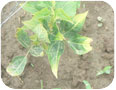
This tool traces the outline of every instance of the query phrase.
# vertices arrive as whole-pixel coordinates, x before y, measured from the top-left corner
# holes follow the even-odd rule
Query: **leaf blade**
[[[63,9],[59,8],[55,10],[56,19],[59,19],[71,22],[72,24],[72,18],[67,15],[64,11]]]
[[[38,56],[42,57],[44,55],[43,48],[39,46],[33,46],[30,50],[30,54],[35,57],[40,57]]]
[[[85,22],[88,12],[87,10],[86,12],[79,14],[76,15],[73,19],[73,21],[75,24],[73,28],[76,29],[74,30],[79,32],[82,28]]]
[[[31,41],[27,33],[23,30],[19,28],[16,33],[16,35],[17,39],[22,46],[26,48],[29,48],[31,44]]]
[[[91,48],[90,44],[92,41],[92,39],[90,38],[78,35],[77,36],[68,40],[68,43],[70,47],[74,50],[76,54],[81,55],[85,54],[92,50],[92,46]]]
[[[97,76],[104,74],[110,74],[112,66],[105,66],[103,70],[98,71],[96,75]]]
[[[50,12],[48,8],[45,8],[41,10],[36,12],[35,14],[34,12],[34,17],[33,15],[32,19],[28,20],[23,22],[24,26],[22,26],[26,28],[24,29],[28,29],[31,30],[35,29],[35,28],[37,25],[42,23],[41,20],[42,19],[48,19],[48,18],[50,14]]]
[[[64,43],[61,41],[57,41],[53,43],[52,43],[48,49],[47,53],[49,61],[52,71],[56,78],[57,78],[58,67],[59,61],[60,58],[64,51]]]
[[[89,82],[85,80],[83,80],[84,85],[85,83],[86,89],[92,89],[92,88]]]
[[[46,30],[43,26],[42,24],[38,24],[35,28],[36,29],[31,30],[38,36],[38,40],[44,42],[50,43],[48,36],[48,34]]]
[[[21,75],[26,65],[27,61],[27,57],[23,56],[18,56],[14,58],[13,58],[11,62],[9,64],[6,70],[11,76],[17,76]]]
[[[76,14],[76,9],[79,8],[80,4],[80,2],[76,1],[56,1],[56,8],[62,8],[65,12],[66,13],[68,14],[66,15],[73,16]],[[69,11],[70,11],[70,12],[69,13]]]
[[[30,1],[26,3],[23,7],[23,9],[30,13],[34,14],[36,12],[46,7],[49,8],[52,6],[52,3],[48,1]]]

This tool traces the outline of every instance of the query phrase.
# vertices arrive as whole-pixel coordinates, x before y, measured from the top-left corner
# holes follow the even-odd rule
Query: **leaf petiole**
[[[32,44],[25,56],[26,57],[27,57],[30,51],[33,46]]]

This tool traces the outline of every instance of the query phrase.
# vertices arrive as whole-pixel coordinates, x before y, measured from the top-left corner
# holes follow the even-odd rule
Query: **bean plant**
[[[23,7],[24,10],[32,15],[32,18],[29,20],[21,22],[23,23],[23,26],[18,28],[16,33],[16,37],[18,41],[22,46],[28,50],[26,54],[23,56],[15,56],[11,61],[8,66],[6,70],[11,76],[18,76],[22,74],[27,63],[27,58],[28,54],[30,54],[35,57],[42,57],[46,54],[48,57],[49,63],[52,71],[55,77],[57,78],[58,67],[60,58],[64,51],[65,46],[66,42],[71,49],[76,53],[74,54],[82,55],[87,53],[92,50],[92,46],[91,48],[90,44],[92,40],[92,39],[85,36],[80,35],[79,32],[81,31],[85,21],[88,11],[84,11],[86,12],[76,14],[77,9],[80,8],[80,2],[78,1],[38,1],[34,2],[27,2]]]

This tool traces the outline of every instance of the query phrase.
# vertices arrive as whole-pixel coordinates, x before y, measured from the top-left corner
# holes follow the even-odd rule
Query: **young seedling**
[[[106,66],[103,70],[97,71],[99,72],[95,75],[97,76],[101,75],[105,73],[106,74],[110,74],[112,66]]]
[[[83,82],[85,85],[86,89],[92,89],[92,88],[89,82],[85,80],[83,80]]]
[[[21,75],[26,65],[27,61],[27,57],[29,53],[33,56],[37,57],[41,57],[45,55],[43,54],[47,54],[51,69],[56,78],[58,77],[57,75],[59,62],[60,58],[64,51],[65,42],[66,43],[68,43],[69,47],[73,49],[76,54],[81,55],[85,54],[92,50],[92,48],[90,45],[90,44],[92,40],[93,39],[80,35],[79,34],[84,24],[88,11],[85,12],[80,14],[76,14],[76,10],[80,7],[80,2],[74,1],[38,1],[34,2],[28,2],[24,5],[23,9],[32,14],[32,19],[23,22],[24,25],[22,27],[18,28],[16,33],[16,37],[20,44],[28,50],[27,54],[24,56],[17,56],[12,59],[6,70],[12,76],[16,76]],[[29,35],[27,32],[27,31],[32,33],[34,35]]]

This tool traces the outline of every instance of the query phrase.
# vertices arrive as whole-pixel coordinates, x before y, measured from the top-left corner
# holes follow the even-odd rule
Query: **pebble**
[[[98,27],[102,27],[104,25],[102,23],[98,23]]]
[[[97,19],[100,23],[101,22],[103,21],[102,17],[98,16]]]

